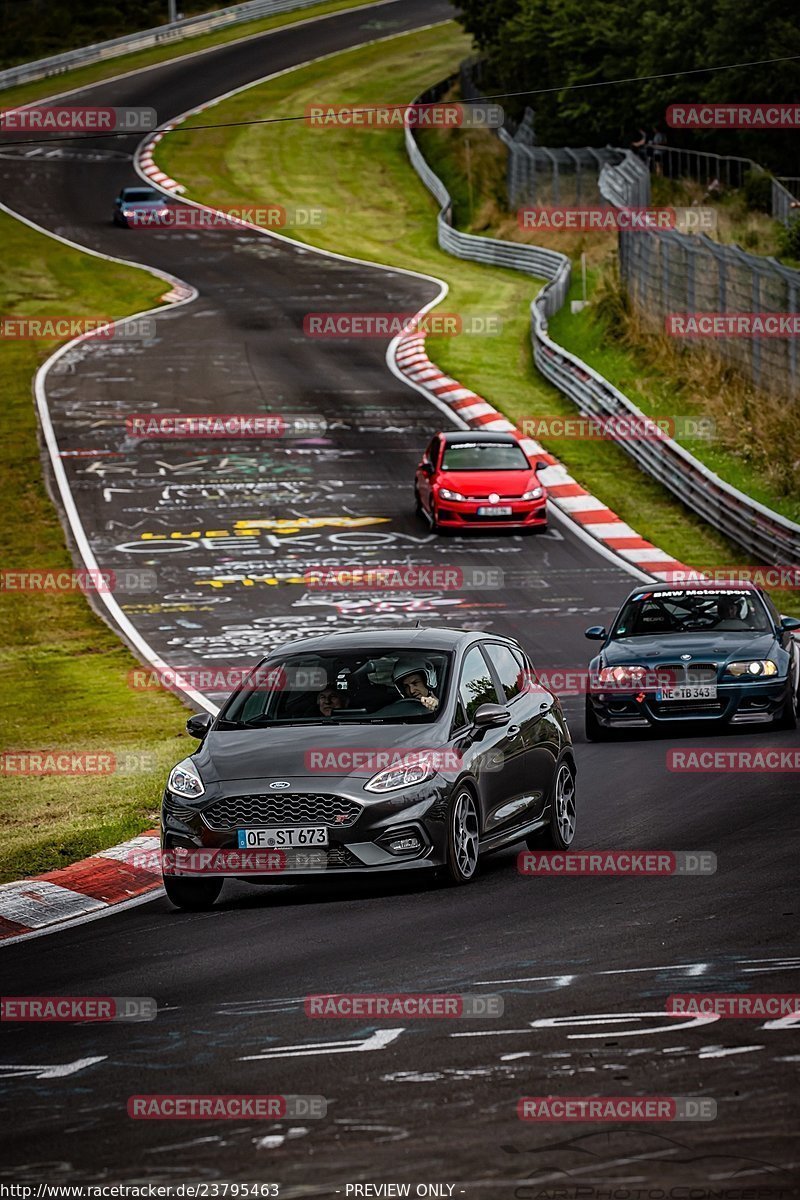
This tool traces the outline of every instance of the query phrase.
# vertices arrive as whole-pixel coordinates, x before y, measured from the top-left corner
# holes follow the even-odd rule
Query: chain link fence
[[[638,231],[622,230],[618,233],[620,278],[635,309],[650,323],[665,326],[669,317],[678,314],[716,313],[735,314],[797,314],[800,294],[800,272],[781,265],[773,258],[749,254],[737,246],[714,242],[703,234],[687,235],[671,230],[650,229]],[[703,338],[703,344],[750,379],[757,387],[794,398],[797,393],[798,371],[797,337],[751,336]],[[623,207],[632,203],[624,175],[611,167],[606,174],[613,184],[607,194],[610,201]]]

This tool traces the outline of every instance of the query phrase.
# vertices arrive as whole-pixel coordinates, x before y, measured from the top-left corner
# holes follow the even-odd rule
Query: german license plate
[[[237,844],[240,849],[323,846],[328,846],[328,828],[324,827],[306,827],[243,829],[237,830]]]
[[[511,516],[513,511],[511,506],[501,506],[494,505],[490,506],[478,506],[477,513],[478,516]]]
[[[715,683],[707,684],[684,684],[663,688],[657,691],[656,696],[657,701],[677,701],[717,699],[717,687]]]

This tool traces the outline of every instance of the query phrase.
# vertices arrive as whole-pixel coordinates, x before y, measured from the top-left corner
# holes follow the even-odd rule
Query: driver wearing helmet
[[[747,598],[742,595],[721,595],[717,600],[718,619],[714,628],[718,630],[736,631],[748,628],[746,619],[747,607]]]
[[[419,658],[397,663],[392,674],[393,682],[404,699],[417,701],[429,711],[434,712],[439,707],[439,700],[433,691],[437,684],[435,669],[430,662]]]

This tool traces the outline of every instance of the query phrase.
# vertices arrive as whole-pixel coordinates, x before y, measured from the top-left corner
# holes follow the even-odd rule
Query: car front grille
[[[507,522],[515,517],[523,516],[525,514],[506,514],[505,516],[491,515],[480,515],[476,512],[474,513],[464,513],[460,514],[463,520],[467,522],[472,522],[485,523],[494,521],[499,522]]]
[[[261,826],[306,825],[328,825],[338,828],[346,828],[356,821],[362,810],[361,805],[349,799],[335,795],[314,793],[293,793],[284,795],[252,794],[218,799],[202,812],[202,818],[208,827],[215,830],[223,830]]]
[[[498,504],[519,503],[521,500],[521,495],[500,495],[498,499],[492,501],[488,495],[486,496],[471,496],[467,497],[468,501],[483,504]]]
[[[192,820],[197,814],[198,809],[185,806],[172,802],[168,802],[166,806],[167,812],[176,819],[185,823]]]
[[[660,664],[654,669],[665,682],[674,685],[689,683],[716,683],[718,671],[717,665],[713,663],[686,662],[682,663]]]

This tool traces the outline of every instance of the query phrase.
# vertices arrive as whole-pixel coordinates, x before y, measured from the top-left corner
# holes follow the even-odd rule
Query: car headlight
[[[771,660],[732,661],[726,668],[726,673],[739,677],[743,676],[752,677],[769,677],[777,675],[778,671],[777,664]]]
[[[433,777],[437,772],[431,760],[424,759],[416,762],[383,769],[374,775],[364,786],[365,790],[376,793],[386,793],[419,784]]]
[[[623,689],[632,688],[639,688],[644,685],[650,673],[646,667],[639,665],[618,665],[618,666],[602,668],[597,674],[591,677],[591,683],[594,688],[619,688]]]
[[[191,760],[187,758],[183,760],[172,769],[169,776],[167,787],[169,791],[181,796],[189,798],[197,798],[203,795],[205,791],[203,783]]]
[[[543,494],[543,487],[537,487],[522,494],[521,500],[528,501],[540,498]]]
[[[465,496],[458,492],[443,488],[439,488],[439,494],[440,498],[451,501],[458,501],[463,502],[467,500]]]

